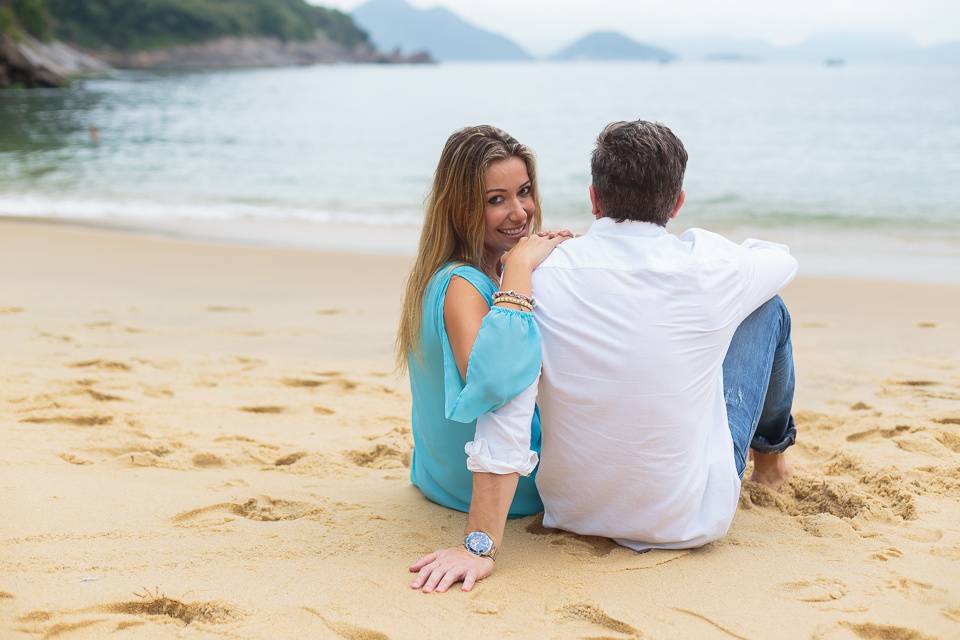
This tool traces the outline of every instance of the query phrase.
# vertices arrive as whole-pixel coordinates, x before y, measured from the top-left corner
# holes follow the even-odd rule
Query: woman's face
[[[485,225],[484,245],[487,252],[498,255],[510,250],[520,238],[529,235],[529,226],[535,214],[535,204],[532,192],[532,187],[525,163],[521,158],[514,156],[492,163],[486,170],[484,175],[485,203],[484,209]]]

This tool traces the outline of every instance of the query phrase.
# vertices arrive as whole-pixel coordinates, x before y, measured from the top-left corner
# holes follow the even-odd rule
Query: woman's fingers
[[[475,572],[471,570],[468,570],[463,580],[462,591],[467,592],[471,590],[476,582],[477,577]]]
[[[417,572],[424,566],[432,562],[436,559],[437,554],[438,553],[434,552],[421,557],[414,565],[410,566],[409,570],[412,572]]]
[[[428,577],[436,566],[436,563],[430,563],[420,569],[418,575],[411,583],[411,588],[418,589],[424,584]]]
[[[425,583],[422,590],[426,593],[432,592],[449,569],[448,567],[440,566],[436,566]]]
[[[448,569],[447,572],[437,586],[436,591],[441,593],[446,591],[453,584],[461,580],[464,576],[465,570],[461,568],[457,568],[453,569]]]

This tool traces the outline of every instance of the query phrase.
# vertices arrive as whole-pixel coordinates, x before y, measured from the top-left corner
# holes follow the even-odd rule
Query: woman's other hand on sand
[[[517,265],[533,270],[561,243],[574,236],[568,231],[560,232],[542,232],[537,235],[521,238],[514,247],[503,256],[503,265],[508,266],[512,264]]]
[[[470,591],[476,582],[489,576],[494,570],[494,561],[490,558],[474,555],[462,547],[440,550],[422,557],[408,569],[418,574],[411,584],[411,588],[421,590],[425,593],[444,592],[455,583],[462,582],[461,591]]]

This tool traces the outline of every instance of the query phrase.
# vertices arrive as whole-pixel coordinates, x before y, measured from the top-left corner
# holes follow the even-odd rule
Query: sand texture
[[[411,450],[408,383],[392,373],[391,347],[407,259],[221,246],[77,228],[6,222],[0,225],[0,579],[0,637],[5,638],[432,638],[793,638],[919,640],[960,637],[960,287],[800,278],[784,295],[792,311],[799,384],[796,412],[800,438],[791,455],[798,472],[780,494],[746,482],[734,524],[727,538],[698,550],[636,554],[602,539],[589,539],[544,529],[538,517],[511,521],[495,575],[470,593],[424,594],[410,590],[406,566],[424,552],[460,542],[465,517],[429,503],[407,482]]]

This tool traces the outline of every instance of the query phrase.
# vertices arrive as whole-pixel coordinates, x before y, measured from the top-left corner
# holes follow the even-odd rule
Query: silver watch
[[[487,557],[494,561],[497,551],[496,546],[492,538],[486,532],[480,531],[472,531],[467,534],[464,540],[464,546],[472,554],[482,557]]]

